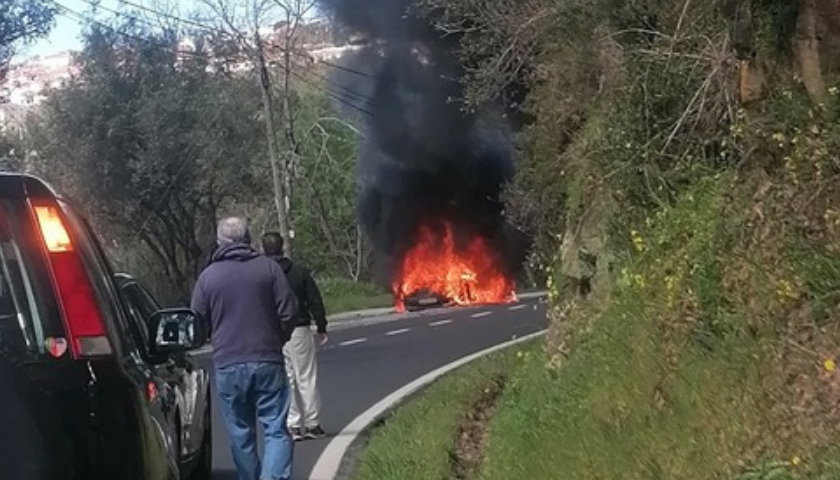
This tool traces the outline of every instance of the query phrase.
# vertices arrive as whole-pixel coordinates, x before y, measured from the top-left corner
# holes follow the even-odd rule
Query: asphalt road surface
[[[536,332],[546,327],[545,309],[540,299],[528,299],[518,304],[461,308],[448,308],[362,326],[340,328],[330,334],[330,343],[319,352],[319,383],[323,407],[321,421],[329,437],[319,440],[309,440],[296,443],[294,465],[294,480],[307,480],[313,466],[331,438],[355,418],[384,397],[420,376],[463,357],[504,342]],[[218,408],[214,405],[214,480],[238,480],[230,453],[228,436]],[[211,362],[208,354],[201,356],[205,362]]]

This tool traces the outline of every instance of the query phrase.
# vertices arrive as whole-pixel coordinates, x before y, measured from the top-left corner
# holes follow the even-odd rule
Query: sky
[[[38,55],[46,55],[68,50],[80,50],[82,45],[80,37],[82,28],[79,20],[70,14],[59,12],[56,18],[56,23],[48,36],[37,41],[27,47],[22,48],[18,54],[18,60]],[[132,10],[127,10],[121,0],[54,0],[60,7],[64,7],[87,17],[91,17],[92,4],[98,3],[103,7],[95,18],[105,19],[112,18],[116,15],[109,10],[125,11],[130,14]],[[168,7],[176,6],[181,15],[187,15],[191,11],[198,10],[202,0],[132,0],[132,3],[139,4],[154,9],[160,9],[159,5],[166,5],[165,10],[171,12],[176,11]]]
[[[73,19],[63,15],[56,16],[56,23],[48,36],[37,41],[28,47],[23,49],[19,53],[19,57],[28,57],[38,55],[43,55],[68,50],[79,50],[81,47],[81,42],[79,38],[81,27],[78,22]],[[60,2],[67,7],[80,12],[86,12],[89,5],[80,0],[60,0]]]

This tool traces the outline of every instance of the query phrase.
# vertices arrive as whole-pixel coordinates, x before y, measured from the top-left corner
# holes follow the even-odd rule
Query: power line
[[[370,116],[374,116],[373,112],[361,107],[350,100],[346,99],[338,93],[333,91],[328,88],[320,86],[298,73],[293,71],[290,68],[289,73],[308,84],[317,88],[330,97],[359,112]],[[282,67],[285,71],[285,67]]]
[[[128,6],[142,10],[152,14],[160,16],[182,23],[196,27],[200,29],[216,32],[218,32],[217,28],[204,24],[200,22],[185,18],[162,11],[151,8],[141,4],[135,3],[129,0],[117,0],[118,2]],[[101,6],[92,1],[82,0],[89,4]]]
[[[326,84],[330,85],[342,91],[346,95],[370,106],[375,107],[375,103],[367,96],[337,82],[322,74],[312,70],[308,70],[306,71]],[[295,65],[299,66],[301,65],[297,64]]]
[[[324,60],[320,60],[316,59],[318,62],[336,69],[364,77],[370,78],[374,78],[374,75],[347,67],[342,65],[337,64]]]
[[[60,11],[58,15],[62,15],[83,25],[85,22],[93,24],[111,31],[111,32],[126,38],[129,38],[139,43],[144,43],[150,40],[124,31],[121,31],[114,27],[105,23],[84,15],[57,2],[55,4]],[[195,52],[184,50],[177,50],[176,48],[175,53],[196,56]]]

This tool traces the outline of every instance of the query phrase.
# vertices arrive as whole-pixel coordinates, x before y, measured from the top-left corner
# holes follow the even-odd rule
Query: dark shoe
[[[291,434],[293,441],[297,442],[303,440],[303,436],[300,428],[290,428],[289,430]]]
[[[322,429],[320,425],[310,428],[306,428],[304,436],[308,439],[317,439],[322,438],[326,436],[326,432]]]

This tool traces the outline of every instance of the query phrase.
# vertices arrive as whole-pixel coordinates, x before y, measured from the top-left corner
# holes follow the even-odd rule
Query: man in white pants
[[[303,267],[295,264],[289,259],[283,256],[283,237],[276,233],[266,233],[262,240],[264,253],[279,263],[298,301],[298,309],[296,313],[296,327],[283,350],[291,394],[291,403],[287,424],[294,440],[321,438],[326,435],[319,422],[320,400],[317,385],[317,368],[316,349],[327,342],[326,328],[327,323],[323,301],[320,292],[309,271]],[[313,335],[311,323],[314,319],[317,332]]]

